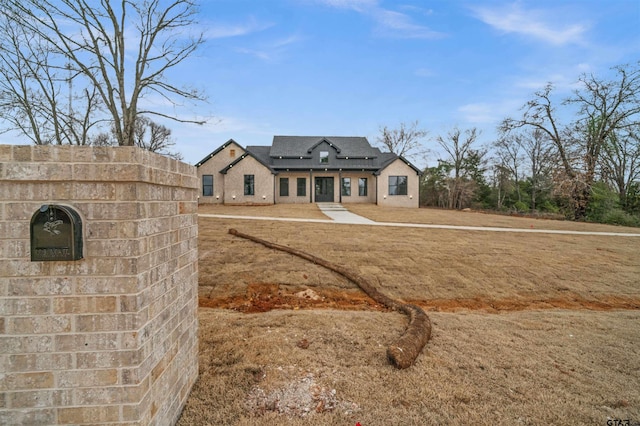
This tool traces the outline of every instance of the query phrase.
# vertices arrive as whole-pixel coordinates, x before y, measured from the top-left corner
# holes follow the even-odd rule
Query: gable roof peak
[[[329,146],[334,148],[339,154],[341,151],[340,147],[329,139],[330,138],[323,137],[317,142],[309,148],[308,148],[307,152],[310,153],[317,147],[322,144],[325,143],[329,144]]]
[[[213,157],[232,143],[236,145],[241,149],[242,149],[244,152],[245,148],[233,139],[229,139],[228,141],[224,143],[215,150],[210,153],[197,163],[194,166],[199,167]]]
[[[244,153],[229,164],[220,171],[221,174],[226,174],[228,170],[232,168],[247,157],[250,157],[254,159],[263,166],[269,170],[272,174],[276,174],[276,173],[269,163],[268,152],[269,147],[259,146],[248,146]]]

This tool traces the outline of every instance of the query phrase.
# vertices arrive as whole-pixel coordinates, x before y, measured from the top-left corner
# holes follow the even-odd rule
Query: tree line
[[[640,67],[639,63],[614,67],[614,77],[602,78],[589,73],[580,76],[576,90],[563,99],[558,99],[551,83],[533,94],[522,108],[519,116],[506,118],[498,125],[497,140],[483,144],[478,143],[480,133],[476,128],[462,129],[455,127],[446,134],[428,138],[428,131],[419,128],[418,122],[403,123],[396,129],[382,128],[378,141],[381,146],[404,157],[433,156],[433,150],[425,149],[425,142],[434,142],[442,154],[437,163],[424,169],[420,183],[421,205],[452,209],[476,208],[527,214],[561,215],[565,218],[635,226],[640,226]]]

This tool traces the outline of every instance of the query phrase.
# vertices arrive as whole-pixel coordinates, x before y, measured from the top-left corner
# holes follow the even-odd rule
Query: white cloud
[[[423,38],[427,39],[438,38],[443,38],[445,34],[430,29],[429,27],[415,23],[410,14],[395,11],[381,7],[378,0],[316,0],[316,3],[322,4],[326,6],[344,9],[350,9],[370,17],[377,25],[376,32],[380,35],[388,37],[401,38]],[[401,6],[402,9],[409,11],[418,12],[423,15],[430,15],[429,11],[422,9],[405,7]]]
[[[416,76],[421,77],[425,77],[423,78],[435,76],[436,74],[434,71],[428,68],[418,68],[414,73]]]
[[[298,35],[294,35],[296,34],[278,40],[276,40],[270,45],[274,48],[283,48],[293,44],[295,44],[301,41],[302,39],[303,38]]]
[[[579,88],[580,84],[578,78],[581,74],[591,72],[593,68],[590,64],[581,63],[574,66],[559,68],[552,72],[540,72],[533,75],[520,77],[514,80],[514,87],[527,89],[532,92],[543,89],[548,83],[552,84],[556,93],[567,93]]]
[[[240,53],[251,55],[265,61],[276,61],[283,55],[287,48],[301,41],[302,37],[296,35],[292,35],[287,37],[263,43],[257,48],[236,48],[235,50]]]
[[[578,23],[570,24],[559,24],[566,21],[566,16],[553,16],[551,11],[544,12],[537,10],[525,10],[517,2],[500,8],[480,7],[472,8],[481,21],[505,33],[514,33],[532,37],[554,45],[578,44],[582,42],[583,36],[587,29],[587,25]]]
[[[427,16],[433,15],[434,11],[433,9],[428,9],[411,5],[400,5],[399,8],[406,11],[418,13]]]
[[[510,98],[491,102],[469,103],[458,107],[458,112],[462,114],[462,118],[468,123],[476,125],[496,125],[513,111],[518,109],[521,105],[521,101]]]
[[[203,31],[204,37],[206,39],[214,39],[234,37],[242,36],[263,31],[273,26],[273,23],[263,22],[259,22],[254,18],[250,18],[247,22],[234,24],[222,23],[209,23]]]
[[[378,0],[316,0],[317,3],[323,4],[327,6],[340,8],[347,9],[352,9],[361,12],[370,8],[374,7],[378,7]]]
[[[274,56],[271,52],[264,50],[257,49],[241,48],[236,48],[235,51],[239,53],[255,57],[264,61],[270,61],[274,60]]]
[[[374,19],[378,25],[378,32],[384,35],[402,38],[441,38],[445,34],[434,31],[427,27],[414,23],[410,16],[406,14],[385,9],[379,8],[371,10],[370,14]]]
[[[462,113],[466,121],[471,123],[478,124],[484,124],[493,123],[497,122],[498,118],[495,111],[494,106],[486,103],[476,103],[472,104],[467,104],[462,106],[458,108],[458,111]]]

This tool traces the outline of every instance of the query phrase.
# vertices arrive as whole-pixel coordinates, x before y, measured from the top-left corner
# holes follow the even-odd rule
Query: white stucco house
[[[307,203],[323,202],[364,203],[403,207],[418,207],[419,182],[420,170],[404,158],[393,153],[383,152],[371,145],[365,137],[279,136],[274,136],[271,146],[243,146],[231,139],[212,152],[196,164],[201,185],[199,203],[242,204]]]

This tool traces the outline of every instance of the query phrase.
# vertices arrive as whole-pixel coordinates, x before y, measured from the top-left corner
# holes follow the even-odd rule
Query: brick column
[[[176,422],[197,375],[197,196],[199,184],[195,167],[133,147],[20,146],[0,145],[0,424],[171,424]],[[30,219],[40,206],[54,204],[71,207],[80,214],[83,227],[83,258],[75,261],[30,261]]]

